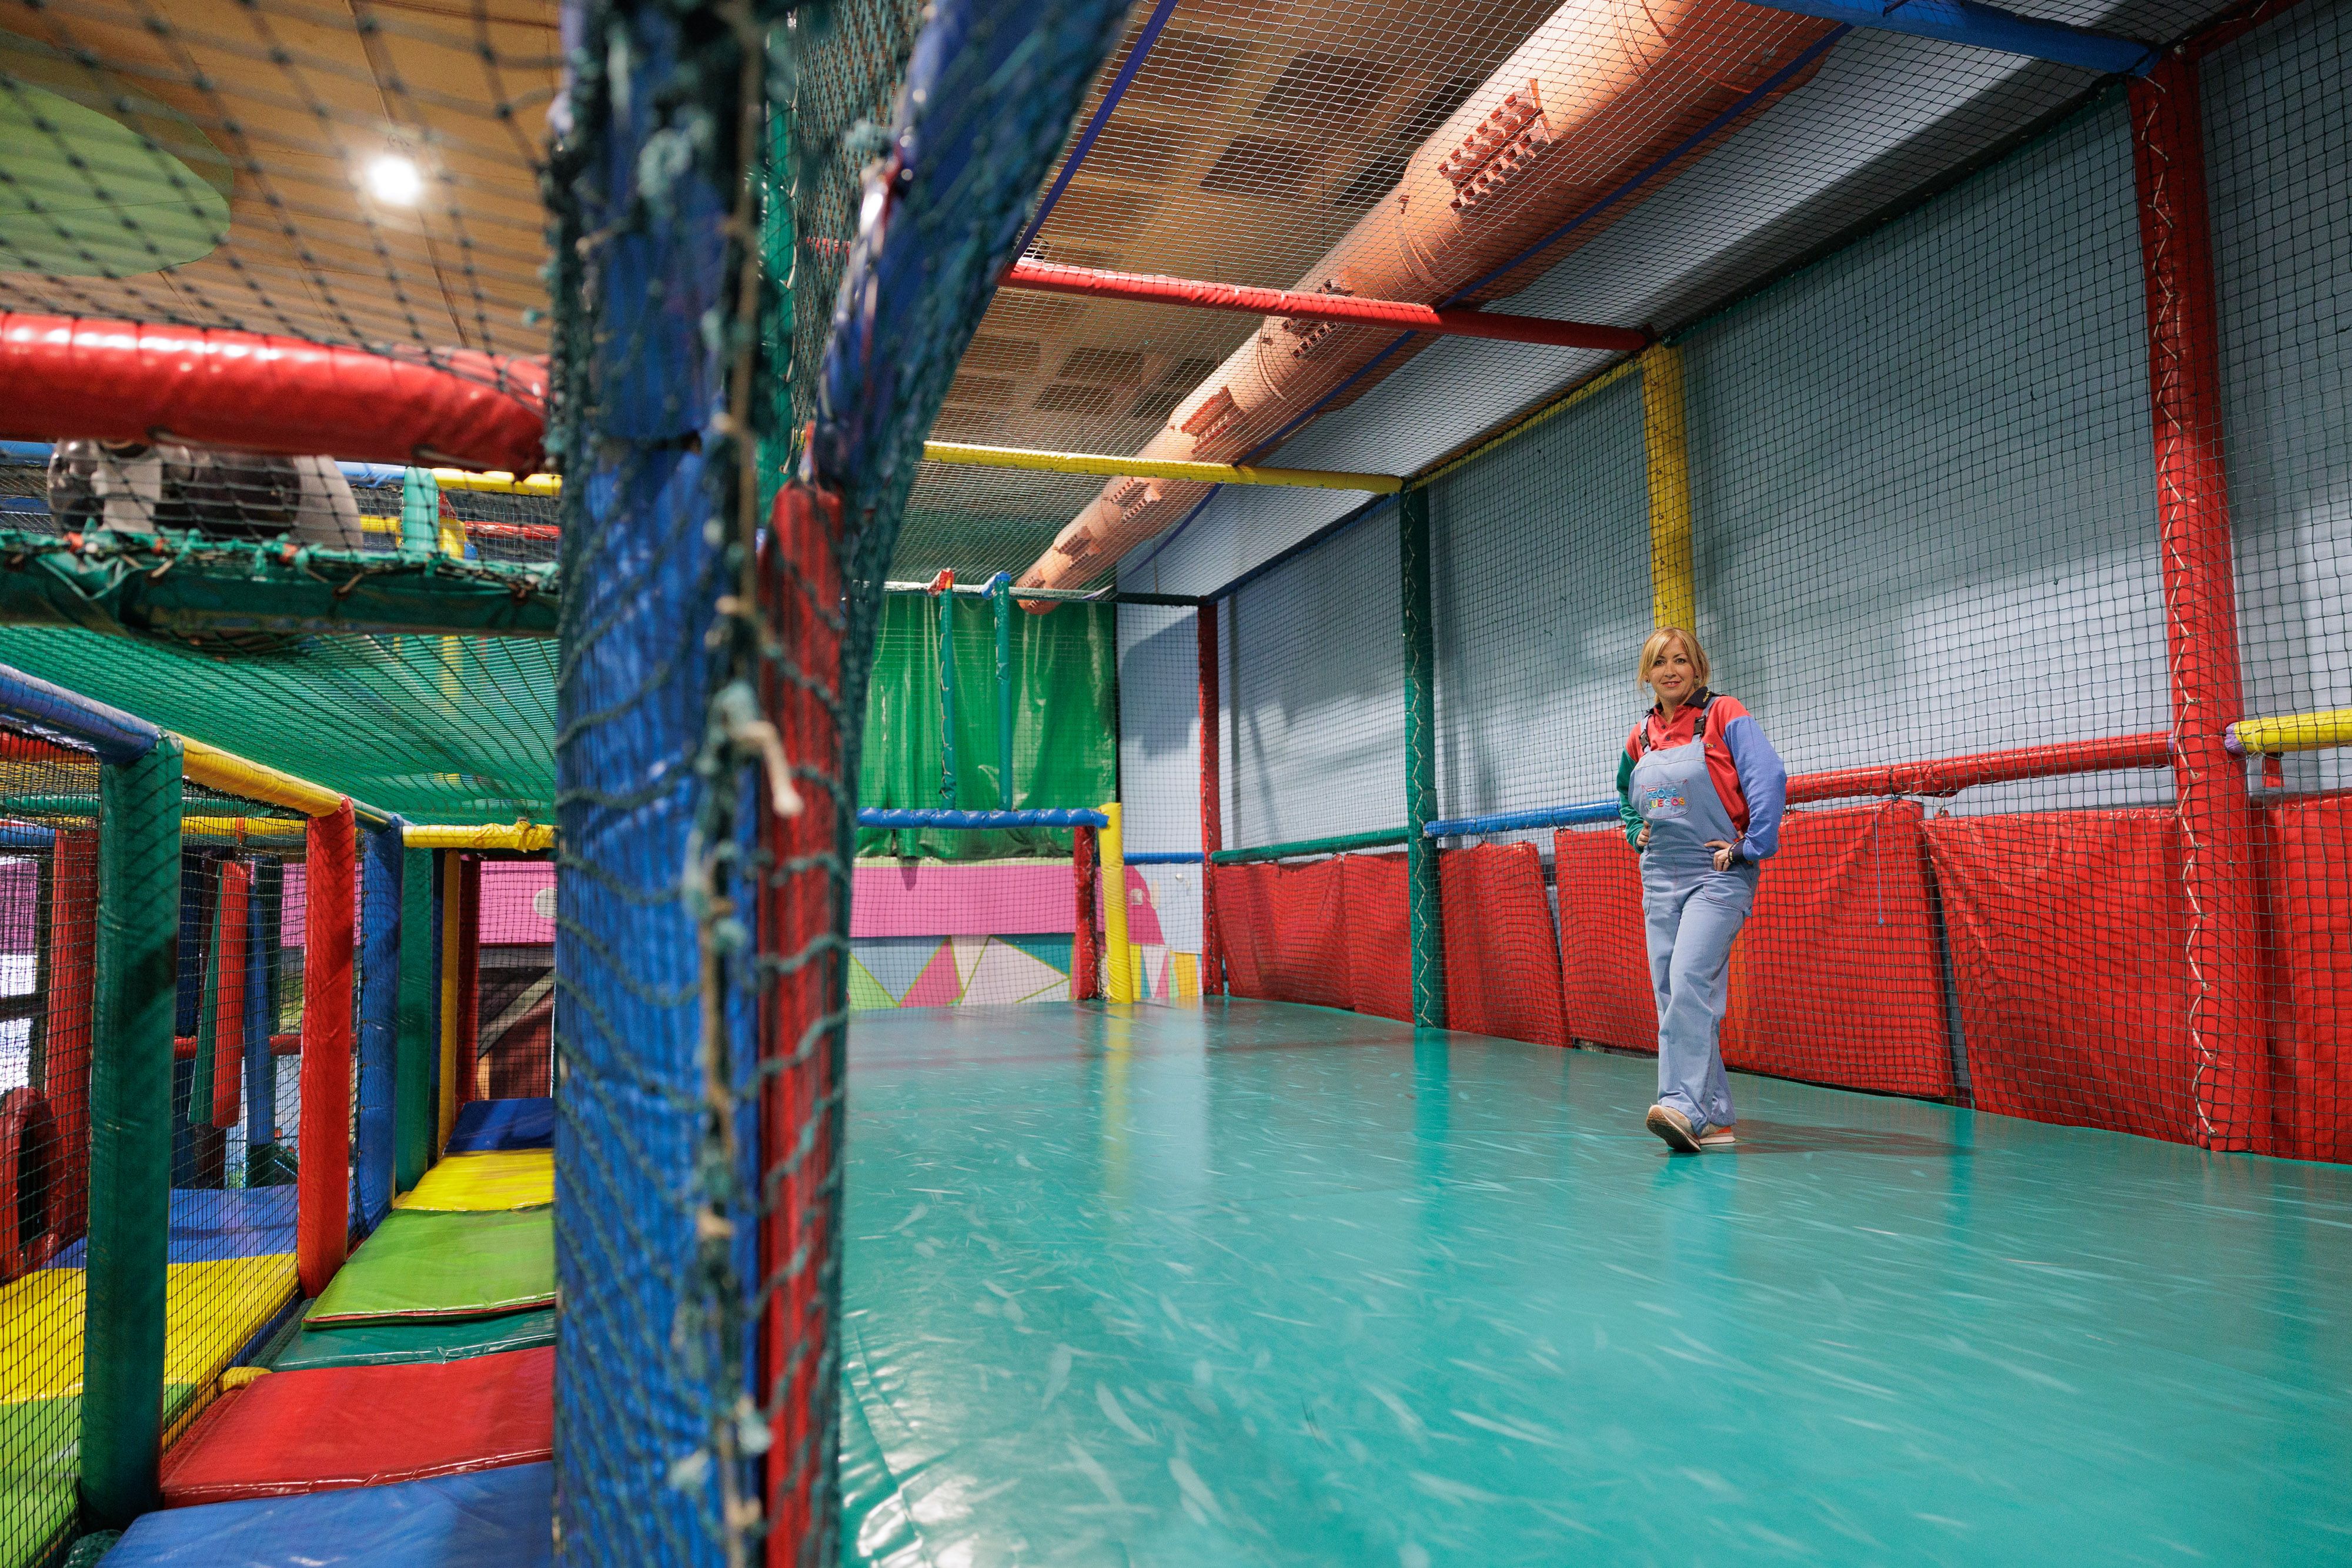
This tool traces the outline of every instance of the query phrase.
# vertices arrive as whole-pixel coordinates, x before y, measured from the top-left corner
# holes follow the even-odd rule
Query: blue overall
[[[1659,1103],[1683,1113],[1696,1130],[1728,1126],[1736,1121],[1717,1039],[1726,1008],[1730,949],[1752,906],[1760,867],[1751,862],[1736,862],[1728,871],[1715,871],[1708,840],[1738,845],[1742,840],[1708,775],[1702,720],[1688,744],[1646,750],[1633,765],[1631,799],[1650,833],[1641,862],[1647,946],[1658,1015]]]

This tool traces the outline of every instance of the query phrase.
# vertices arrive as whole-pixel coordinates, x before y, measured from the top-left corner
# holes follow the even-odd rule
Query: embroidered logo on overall
[[[1668,787],[1651,790],[1648,796],[1645,814],[1652,816],[1682,812],[1687,809],[1687,797],[1674,791]]]

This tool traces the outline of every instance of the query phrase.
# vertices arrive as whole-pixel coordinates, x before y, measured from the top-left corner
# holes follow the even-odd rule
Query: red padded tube
[[[214,1074],[211,1088],[211,1125],[224,1129],[236,1126],[239,1120],[243,1059],[245,1052],[246,971],[248,943],[247,930],[251,869],[241,862],[230,861],[222,865],[219,921],[220,946],[215,1019]]]
[[[1202,857],[1202,950],[1201,957],[1200,988],[1203,997],[1225,992],[1223,954],[1209,857],[1223,849],[1222,833],[1220,751],[1221,703],[1217,639],[1218,616],[1214,601],[1202,603],[1197,610],[1201,847]]]
[[[298,1273],[304,1296],[319,1295],[345,1260],[348,1246],[355,843],[352,807],[347,799],[332,815],[310,819],[308,833],[297,1237]]]
[[[78,1239],[83,1232],[89,1175],[89,1093],[93,1020],[95,928],[98,891],[98,830],[59,829],[53,842],[49,942],[50,974],[46,1003],[43,1091],[55,1122],[60,1165],[52,1204],[53,1227],[61,1246]]]
[[[0,313],[0,383],[9,389],[0,418],[0,437],[49,441],[78,437],[143,442],[163,436],[262,452],[398,464],[448,465],[526,474],[541,466],[546,370],[542,362],[464,350],[439,351],[432,363],[278,336],[107,319]]]
[[[1861,767],[1797,775],[1789,779],[1787,800],[1791,805],[1864,796],[1943,796],[1981,785],[2122,768],[2163,767],[2170,760],[2170,737],[2161,731],[2026,747],[1921,761]]]
[[[457,1037],[456,1044],[456,1103],[461,1105],[478,1099],[478,1066],[479,1052],[479,994],[481,859],[468,854],[460,858],[460,894],[457,992]]]

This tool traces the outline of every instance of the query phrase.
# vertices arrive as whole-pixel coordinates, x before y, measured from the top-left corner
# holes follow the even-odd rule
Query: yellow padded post
[[[1692,628],[1695,613],[1695,590],[1691,547],[1691,503],[1684,373],[1680,349],[1661,343],[1641,355],[1654,625]]]
[[[1137,999],[1134,961],[1129,939],[1129,915],[1122,839],[1121,805],[1114,801],[1099,808],[1108,821],[1097,833],[1105,920],[1105,977],[1107,1000],[1116,1003],[1132,1003]]]

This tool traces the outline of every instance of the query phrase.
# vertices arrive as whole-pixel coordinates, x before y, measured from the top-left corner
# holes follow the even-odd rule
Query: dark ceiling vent
[[[1143,358],[1141,353],[1093,347],[1082,347],[1074,350],[1065,359],[1057,374],[1062,380],[1097,382],[1125,386],[1134,385],[1142,380]]]
[[[1355,131],[1376,106],[1395,75],[1394,67],[1355,55],[1311,49],[1292,59],[1252,113],[1255,120],[1314,127],[1321,132]]]
[[[971,340],[960,364],[960,370],[1017,374],[1036,371],[1041,360],[1041,350],[1037,341],[977,334]]]
[[[1195,115],[1203,102],[1215,102],[1246,47],[1234,38],[1171,26],[1164,31],[1122,100],[1122,105],[1162,104]]]
[[[1013,384],[1009,379],[959,373],[950,385],[945,396],[946,402],[996,407],[1009,407],[1013,398]]]
[[[1291,141],[1258,136],[1243,136],[1232,142],[1199,183],[1202,190],[1254,198],[1290,196],[1320,169],[1323,152]]]
[[[1100,386],[1057,382],[1044,389],[1033,405],[1039,412],[1097,414],[1108,413],[1121,395],[1116,389]]]
[[[1412,154],[1436,133],[1479,84],[1479,77],[1462,75],[1447,78],[1432,86],[1389,131],[1387,146],[1375,152],[1348,183],[1331,194],[1328,204],[1337,209],[1357,212],[1368,211],[1402,181]]]

